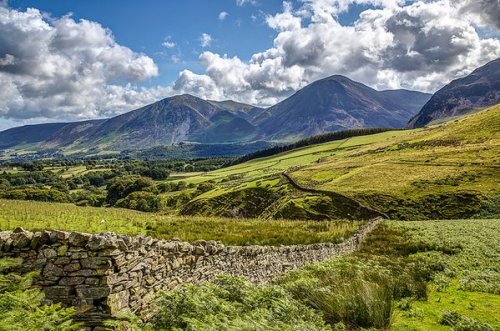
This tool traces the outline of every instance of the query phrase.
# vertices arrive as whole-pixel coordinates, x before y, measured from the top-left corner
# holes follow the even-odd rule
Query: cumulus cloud
[[[218,18],[221,21],[225,20],[229,14],[227,12],[223,11],[219,13]]]
[[[212,42],[212,38],[210,34],[206,33],[202,33],[202,34],[199,39],[200,40],[200,44],[203,48],[208,47],[210,46]]]
[[[207,52],[201,53],[199,60],[206,70],[200,75],[187,70],[181,72],[173,90],[193,93],[197,91],[210,98],[230,98],[246,102],[263,105],[273,104],[314,80],[333,74],[342,74],[379,89],[405,88],[433,92],[453,79],[464,75],[481,65],[500,56],[500,40],[492,38],[481,38],[475,29],[479,23],[492,22],[492,17],[483,13],[493,1],[485,0],[480,1],[464,0],[457,1],[445,0],[406,2],[402,0],[302,0],[302,4],[294,9],[290,2],[284,2],[282,12],[265,18],[268,26],[276,31],[273,47],[253,55],[249,61],[243,61],[239,58]],[[342,25],[337,17],[355,3],[370,6],[361,13],[358,20],[350,25]]]
[[[158,68],[151,58],[116,43],[111,32],[95,22],[85,20],[75,21],[69,16],[48,20],[38,9],[29,9],[21,11],[2,6],[0,10],[0,80],[2,88],[0,90],[0,116],[15,119],[56,119],[94,118],[116,114],[154,100],[169,90],[160,88],[147,90],[135,87],[137,83],[158,75]]]

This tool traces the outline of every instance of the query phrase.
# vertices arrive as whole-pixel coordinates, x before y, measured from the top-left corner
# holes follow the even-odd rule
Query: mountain
[[[285,100],[267,109],[257,116],[253,123],[261,127],[268,137],[275,140],[290,140],[344,129],[368,127],[380,127],[399,128],[404,126],[407,122],[430,97],[429,94],[404,90],[384,91],[378,91],[341,75],[335,75],[312,83]]]
[[[463,115],[475,109],[481,108],[500,103],[500,57],[473,71],[470,75],[453,81],[435,93],[427,103],[423,107],[418,114],[409,121],[408,126],[411,128],[422,127],[433,121],[450,117]]]
[[[342,76],[333,76],[314,83],[299,91],[289,98],[271,108],[265,109],[229,100],[223,101],[204,100],[187,94],[170,97],[132,111],[107,119],[14,128],[0,133],[0,148],[23,147],[28,146],[30,150],[56,149],[69,152],[76,151],[84,153],[104,151],[113,151],[136,150],[185,142],[208,144],[244,144],[260,141],[273,141],[280,142],[348,128],[375,127],[399,128],[403,126],[429,98],[427,94],[405,90],[377,91]]]

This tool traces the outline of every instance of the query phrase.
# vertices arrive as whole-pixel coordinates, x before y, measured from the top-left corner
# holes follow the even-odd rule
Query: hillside
[[[422,127],[433,121],[462,115],[474,110],[500,103],[500,59],[496,59],[475,70],[469,75],[463,78],[457,79],[445,86],[434,94],[431,99],[427,102],[416,116],[409,121],[408,127],[413,128]]]
[[[411,91],[400,90],[390,91],[377,91],[343,76],[336,75],[312,83],[278,104],[267,109],[255,118],[254,123],[260,126],[270,139],[281,140],[286,139],[291,140],[345,129],[371,127],[398,128],[403,127],[409,118],[416,114],[421,106],[430,98],[429,94]]]
[[[432,128],[403,131],[393,131],[335,141],[297,149],[269,157],[252,160],[241,164],[211,172],[199,174],[183,179],[187,184],[196,184],[209,181],[215,184],[215,188],[194,198],[179,211],[185,214],[257,217],[264,218],[309,218],[324,219],[349,216],[356,210],[341,202],[344,197],[352,198],[364,205],[395,218],[409,219],[470,217],[480,213],[499,213],[500,182],[497,159],[500,154],[500,105],[488,109]]]

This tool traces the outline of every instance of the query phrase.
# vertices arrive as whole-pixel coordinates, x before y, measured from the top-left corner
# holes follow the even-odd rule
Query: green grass
[[[218,240],[228,245],[248,245],[252,244],[271,245],[306,244],[325,242],[339,242],[353,234],[363,222],[357,221],[326,221],[322,222],[304,221],[264,221],[248,219],[244,220],[209,217],[187,217],[137,212],[125,209],[111,208],[80,207],[70,204],[7,200],[0,200],[0,230],[6,230],[13,229],[19,226],[29,230],[47,230],[54,229],[71,231],[94,232],[104,232],[108,231],[133,235],[143,233],[159,238],[167,239],[178,238],[191,242],[199,239],[210,240]]]
[[[496,330],[500,330],[500,315],[493,313],[500,311],[500,245],[500,220],[455,220],[453,221],[400,222],[391,223],[392,227],[405,231],[405,236],[422,245],[433,246],[438,252],[418,253],[414,256],[427,256],[435,261],[442,261],[446,267],[433,277],[428,296],[428,301],[414,301],[411,309],[406,311],[397,308],[392,330],[449,330],[450,328],[439,324],[440,317],[447,311],[454,311],[465,317],[473,318],[490,325]]]
[[[247,190],[255,186],[257,181],[272,181],[285,170],[297,182],[305,187],[340,193],[353,198],[396,219],[441,218],[465,218],[480,214],[486,204],[497,201],[500,194],[500,158],[500,104],[485,110],[427,128],[412,130],[393,131],[329,142],[297,149],[272,156],[251,160],[244,163],[210,172],[190,174],[181,179],[187,183],[195,184],[210,180],[217,184],[215,189],[195,198],[194,201],[217,199],[238,191]],[[282,189],[282,182],[274,182],[268,189],[275,191]],[[496,205],[489,209],[496,209],[492,216],[500,215],[500,206]],[[462,201],[470,201],[469,205]]]

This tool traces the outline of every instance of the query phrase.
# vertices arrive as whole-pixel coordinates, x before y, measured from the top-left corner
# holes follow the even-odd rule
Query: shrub
[[[119,200],[127,197],[130,193],[138,191],[142,191],[146,189],[154,187],[154,182],[150,178],[135,176],[127,176],[115,177],[107,186],[107,195],[106,200],[108,204],[113,205]]]
[[[462,316],[459,313],[451,311],[446,311],[442,316],[440,320],[440,324],[452,327],[452,331],[493,331],[493,328],[489,324],[483,323],[475,319]]]

